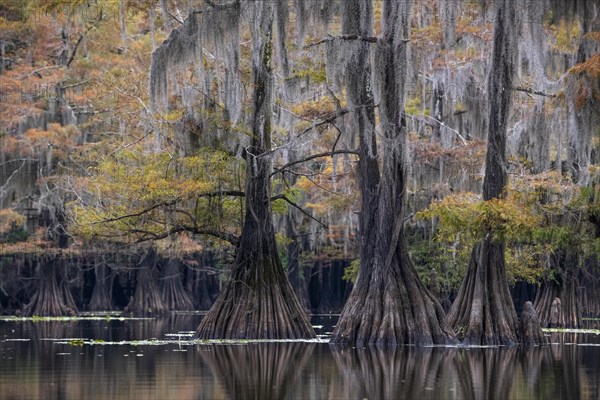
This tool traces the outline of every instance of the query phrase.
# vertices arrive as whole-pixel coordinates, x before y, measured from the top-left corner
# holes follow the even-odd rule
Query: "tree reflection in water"
[[[349,398],[362,398],[383,399],[439,397],[439,392],[434,392],[435,386],[442,384],[447,388],[448,393],[455,392],[456,375],[446,368],[458,351],[453,348],[429,348],[401,346],[390,348],[370,347],[359,349],[353,349],[346,347],[331,346],[334,359],[343,376],[344,382],[343,388],[344,392],[340,397]]]
[[[548,346],[500,348],[423,348],[400,346],[392,349],[335,347],[325,343],[278,343],[210,344],[171,343],[139,344],[136,340],[168,339],[181,332],[188,332],[197,325],[198,315],[173,315],[170,319],[78,321],[0,322],[0,398],[23,399],[145,399],[387,399],[406,398],[422,400],[433,399],[528,399],[567,398],[600,399],[600,336],[566,333],[552,334]],[[114,344],[77,344],[76,338],[110,342]]]
[[[297,343],[262,343],[239,345],[211,345],[208,349],[204,346],[199,346],[199,353],[203,361],[208,365],[221,384],[230,399],[259,399],[263,400],[276,399],[285,399],[290,397],[290,389],[294,387],[301,372],[314,350],[314,343]]]
[[[464,350],[464,357],[455,357],[454,362],[460,381],[461,397],[472,399],[508,399],[515,378],[514,374],[517,360],[517,347],[512,347],[508,348],[498,348],[490,349],[476,348]]]
[[[581,356],[578,346],[548,345],[549,346],[497,348],[434,348],[400,347],[389,349],[374,347],[355,349],[344,347],[332,347],[333,356],[342,376],[344,383],[337,394],[341,398],[395,399],[400,398],[433,399],[445,398],[452,399],[567,398],[597,398],[599,375],[598,366],[586,369],[579,367]],[[588,393],[583,393],[580,386],[585,382]]]

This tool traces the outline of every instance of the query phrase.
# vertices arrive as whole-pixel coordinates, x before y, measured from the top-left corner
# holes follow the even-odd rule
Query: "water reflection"
[[[430,348],[401,347],[385,349],[375,347],[359,349],[340,348],[332,346],[333,356],[337,365],[342,373],[344,381],[344,393],[342,397],[390,399],[403,398],[417,398],[427,391],[431,391],[439,380],[447,377],[441,376],[441,369],[455,353],[453,349],[445,350]]]
[[[599,336],[577,334],[552,334],[548,346],[486,349],[397,347],[392,349],[332,347],[324,343],[277,343],[230,345],[187,345],[175,343],[156,345],[77,345],[77,341],[58,343],[51,338],[84,338],[117,342],[124,341],[173,338],[172,334],[193,331],[200,316],[176,315],[169,319],[152,320],[53,322],[0,322],[0,398],[23,399],[107,399],[363,399],[477,399],[600,398],[600,353]]]
[[[208,364],[224,389],[229,399],[284,399],[290,397],[290,389],[294,387],[301,372],[314,349],[315,343],[263,343],[259,344],[237,345],[223,345],[199,346],[198,353],[203,361]]]
[[[401,347],[386,350],[377,348],[357,349],[332,347],[333,357],[342,374],[343,383],[339,397],[344,398],[396,399],[401,398],[432,399],[510,399],[555,398],[582,398],[597,399],[599,394],[600,366],[598,362],[599,348],[594,346],[588,361],[581,353],[582,346],[556,344],[536,347],[491,348],[427,348]]]

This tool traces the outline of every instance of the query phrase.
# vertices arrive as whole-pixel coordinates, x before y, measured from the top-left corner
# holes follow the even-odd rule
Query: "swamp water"
[[[332,347],[326,341],[338,316],[312,316],[320,340],[305,342],[249,343],[202,343],[189,340],[201,317],[196,314],[176,314],[164,319],[123,319],[116,317],[97,317],[60,321],[0,319],[0,399],[316,399],[546,399],[567,398],[600,399],[600,335],[593,333],[549,333],[550,345],[528,348],[420,348],[405,346],[389,349],[357,349]]]

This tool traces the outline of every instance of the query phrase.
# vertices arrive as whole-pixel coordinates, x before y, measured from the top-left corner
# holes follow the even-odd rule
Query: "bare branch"
[[[433,117],[426,115],[412,115],[404,113],[405,116],[414,120],[420,121],[424,123],[432,126],[434,122],[444,127],[454,133],[462,142],[463,146],[467,145],[466,139],[456,130],[450,127],[443,122]]]
[[[317,123],[315,123],[309,127],[302,131],[296,135],[297,138],[301,136],[314,128],[329,124],[334,121],[339,117],[348,113],[350,111],[346,108],[343,109],[338,111],[334,111],[333,115],[322,120]]]
[[[198,197],[219,197],[224,196],[241,197],[245,197],[245,192],[241,191],[233,190],[222,190],[224,191],[219,191],[204,193],[199,195]]]
[[[513,90],[523,92],[530,94],[539,95],[541,96],[554,98],[558,96],[556,94],[546,93],[541,91],[537,91],[530,88],[522,87],[514,87]]]
[[[160,207],[165,206],[171,206],[177,203],[178,199],[170,202],[156,204],[150,207],[139,212],[123,215],[113,218],[106,219],[99,221],[93,222],[94,225],[106,223],[114,222],[128,218],[139,217],[152,211]]]
[[[233,0],[227,3],[218,4],[213,0],[205,0],[206,3],[210,6],[215,9],[221,10],[225,10],[230,9],[236,7],[240,4],[239,0]]]
[[[211,236],[230,243],[235,246],[237,246],[239,242],[239,237],[228,232],[215,230],[214,229],[200,228],[179,225],[159,234],[148,231],[140,230],[136,230],[133,232],[145,235],[137,240],[136,243],[140,243],[152,240],[158,240],[166,238],[174,234],[182,232],[188,232],[194,234]]]
[[[285,201],[289,204],[301,211],[302,213],[318,223],[325,228],[328,229],[328,226],[321,221],[314,217],[294,202],[290,200],[290,199],[286,196],[282,194],[275,196],[270,199],[273,200],[281,199]]]
[[[284,171],[288,168],[294,165],[302,163],[318,158],[325,157],[329,157],[338,154],[350,154],[359,155],[358,151],[352,150],[337,150],[333,151],[311,155],[305,158],[288,163],[277,169],[273,171],[270,175],[271,176]]]
[[[376,43],[379,39],[376,37],[366,36],[362,36],[351,34],[352,35],[329,36],[329,37],[313,43],[311,43],[304,47],[305,50],[310,48],[324,43],[333,41],[337,39],[344,40],[358,40],[367,42],[372,43]]]
[[[92,29],[97,27],[102,20],[103,18],[103,13],[101,10],[97,21],[95,21],[93,25],[89,26],[84,33],[80,35],[76,43],[69,59],[67,63],[66,64],[66,68],[69,68],[75,57],[78,48],[87,33]]]

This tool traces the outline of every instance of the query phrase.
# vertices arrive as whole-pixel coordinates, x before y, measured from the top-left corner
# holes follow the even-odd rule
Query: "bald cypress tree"
[[[215,47],[222,49],[226,64],[225,79],[224,118],[234,123],[238,121],[241,108],[239,62],[239,28],[242,12],[246,13],[252,34],[251,68],[252,74],[252,98],[249,122],[250,142],[243,153],[246,162],[245,213],[242,230],[230,276],[219,296],[198,327],[196,334],[200,339],[266,339],[270,338],[285,339],[312,338],[315,334],[287,278],[278,254],[272,217],[271,196],[271,174],[272,170],[271,149],[273,86],[272,58],[273,54],[273,25],[276,7],[281,5],[270,1],[244,2],[244,8],[239,0],[226,2],[210,1],[208,9],[197,12],[193,10],[182,26],[173,30],[165,42],[153,52],[150,82],[150,94],[154,104],[159,105],[166,100],[168,68],[187,62],[202,64],[202,39],[208,37],[218,42]]]
[[[198,327],[197,334],[198,338],[311,338],[315,335],[306,315],[289,283],[279,257],[276,245],[270,198],[271,194],[270,174],[272,170],[270,158],[265,154],[271,151],[271,131],[273,78],[271,65],[274,7],[272,2],[254,2],[252,36],[253,40],[252,57],[253,94],[252,99],[252,134],[251,145],[246,152],[246,208],[244,224],[231,276],[215,303]]]
[[[357,280],[334,331],[332,343],[357,345],[372,344],[388,345],[403,344],[443,344],[456,342],[453,331],[446,321],[442,307],[420,280],[409,256],[403,227],[406,207],[407,131],[404,116],[404,109],[408,61],[408,40],[412,0],[384,0],[382,14],[382,35],[375,41],[375,70],[379,103],[379,113],[382,136],[380,142],[381,154],[377,150],[373,101],[370,91],[370,60],[369,41],[358,40],[346,67],[347,94],[359,134],[360,158],[358,169],[362,199],[360,226],[361,263]],[[372,20],[371,0],[345,2],[344,34],[365,38],[370,36]],[[380,171],[378,163],[379,156],[382,162]]]
[[[468,270],[455,301],[448,315],[449,320],[464,344],[473,345],[512,345],[519,341],[517,316],[507,284],[505,260],[505,245],[491,229],[473,248]],[[511,0],[499,0],[496,5],[496,15],[492,55],[488,83],[488,113],[489,121],[485,176],[483,184],[483,200],[504,198],[508,180],[507,170],[506,147],[507,125],[512,103],[512,90],[516,67],[519,26],[519,3]]]

